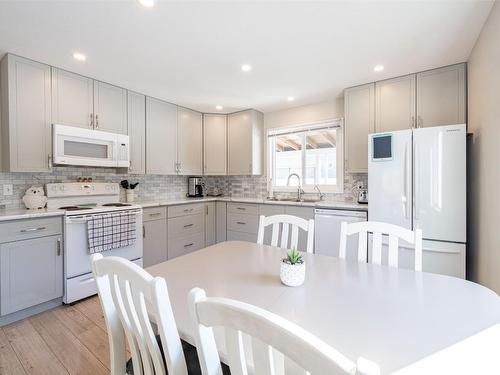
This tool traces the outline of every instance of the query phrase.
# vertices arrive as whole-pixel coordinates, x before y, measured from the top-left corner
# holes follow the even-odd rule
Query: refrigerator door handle
[[[414,172],[413,170],[414,175],[413,204],[413,214],[414,220],[418,220],[418,207],[417,196],[419,192],[418,187],[418,178],[420,173],[419,169],[417,144],[416,141],[413,145],[413,160]],[[414,223],[414,227],[415,225],[417,223]]]
[[[403,204],[403,208],[405,219],[409,219],[409,186],[411,182],[410,179],[410,170],[408,152],[409,143],[407,142],[405,143],[404,160],[404,189]]]

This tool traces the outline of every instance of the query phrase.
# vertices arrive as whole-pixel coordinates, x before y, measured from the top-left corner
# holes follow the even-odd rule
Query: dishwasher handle
[[[315,215],[336,216],[353,217],[357,217],[366,219],[367,217],[367,212],[363,211],[346,210],[326,209],[315,209]]]

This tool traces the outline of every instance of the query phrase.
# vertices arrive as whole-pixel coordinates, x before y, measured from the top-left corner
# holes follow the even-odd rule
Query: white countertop
[[[191,198],[151,201],[138,201],[133,203],[143,207],[144,208],[160,206],[166,206],[202,202],[220,201],[227,202],[250,203],[256,204],[285,205],[317,208],[355,210],[362,211],[368,211],[368,204],[360,204],[356,202],[342,201],[329,201],[307,202],[281,201],[270,200],[259,198],[237,197],[229,197],[221,196],[219,197]]]
[[[367,211],[369,207],[365,204],[359,204],[355,202],[341,201],[296,202],[290,201],[277,201],[258,198],[234,197],[227,197],[222,196],[218,197],[192,198],[168,199],[160,199],[157,201],[140,201],[132,203],[138,205],[144,208],[162,206],[166,206],[186,204],[198,202],[208,202],[217,201],[275,205],[285,205],[309,207],[315,208],[336,209],[350,210]],[[21,208],[15,209],[0,209],[0,222],[5,221],[55,216],[62,216],[66,213],[62,210],[56,209],[46,209],[30,210]]]

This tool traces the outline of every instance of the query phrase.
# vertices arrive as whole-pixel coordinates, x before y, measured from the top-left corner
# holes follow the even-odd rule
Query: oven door
[[[91,273],[91,267],[90,256],[88,248],[87,222],[91,215],[73,215],[65,217],[65,278],[67,279]],[[120,248],[102,252],[102,256],[119,256],[131,260],[142,258],[143,254],[142,223],[142,210],[136,210],[136,241],[131,245]]]
[[[116,134],[105,132],[68,126],[55,124],[53,127],[53,160],[54,164],[89,166],[117,167],[117,139]]]

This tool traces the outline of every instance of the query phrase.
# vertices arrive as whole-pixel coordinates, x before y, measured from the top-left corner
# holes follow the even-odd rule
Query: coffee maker
[[[190,197],[203,197],[203,185],[202,178],[200,177],[188,177],[188,189],[187,196]]]

